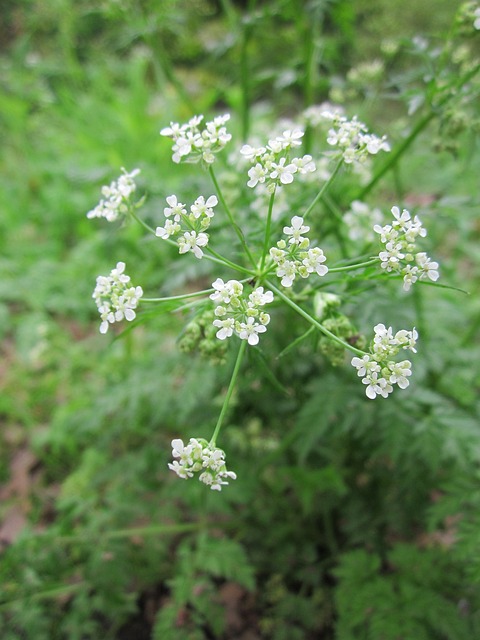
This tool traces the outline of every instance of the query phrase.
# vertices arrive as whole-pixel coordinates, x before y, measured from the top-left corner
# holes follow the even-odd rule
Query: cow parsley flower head
[[[101,190],[102,198],[95,208],[87,213],[88,219],[97,218],[104,218],[109,222],[115,221],[120,217],[126,215],[131,205],[130,198],[136,189],[136,184],[134,178],[141,172],[138,168],[129,173],[122,167],[122,174],[117,180],[113,181],[107,186],[103,186]]]
[[[291,220],[291,226],[285,226],[283,229],[284,234],[288,237],[288,243],[283,239],[277,242],[277,246],[270,249],[270,256],[277,266],[276,271],[277,277],[281,278],[281,284],[285,287],[291,287],[297,275],[303,278],[307,278],[310,274],[315,273],[320,276],[324,276],[328,271],[328,267],[323,264],[326,260],[323,250],[317,247],[310,248],[310,242],[308,238],[305,234],[310,230],[310,226],[304,225],[304,219],[299,216],[294,216]]]
[[[214,216],[214,208],[219,202],[215,195],[210,196],[205,200],[205,196],[199,196],[190,207],[190,213],[187,212],[186,205],[178,201],[177,196],[171,195],[165,199],[169,206],[164,208],[165,224],[157,227],[155,233],[157,237],[167,240],[176,236],[180,255],[190,251],[200,260],[204,254],[202,249],[208,245],[209,237],[205,230],[209,227]]]
[[[212,490],[221,491],[222,486],[229,484],[228,479],[236,479],[236,474],[226,468],[224,451],[212,445],[203,439],[191,438],[186,446],[181,439],[176,439],[172,440],[172,454],[174,461],[168,464],[169,469],[175,472],[180,478],[185,479],[191,478],[194,474],[199,473],[199,480],[211,488]]]
[[[216,117],[202,128],[203,115],[195,116],[185,124],[172,123],[160,131],[160,135],[172,138],[174,142],[172,149],[173,153],[172,159],[176,163],[184,162],[197,163],[202,161],[209,165],[215,161],[215,155],[222,150],[232,137],[227,131],[225,125],[230,118],[229,114]]]
[[[387,327],[379,322],[374,328],[375,335],[370,348],[370,353],[360,358],[356,356],[350,362],[357,370],[358,376],[362,378],[362,382],[366,385],[365,391],[368,398],[374,399],[378,396],[387,397],[392,392],[395,384],[402,389],[406,389],[409,385],[409,378],[411,374],[411,363],[408,359],[396,363],[394,359],[401,350],[409,350],[415,353],[418,336],[417,329],[397,331],[394,336],[392,327]]]
[[[124,319],[131,321],[136,317],[135,310],[144,292],[140,286],[135,287],[130,285],[130,277],[124,273],[125,267],[125,262],[118,262],[115,268],[111,271],[109,276],[98,276],[95,289],[92,295],[95,301],[101,317],[100,333],[107,333],[109,325]]]
[[[259,334],[266,333],[266,328],[270,320],[270,315],[262,310],[264,306],[273,302],[274,298],[272,291],[265,291],[262,286],[254,288],[246,298],[242,283],[235,280],[231,280],[225,283],[222,279],[218,278],[211,284],[215,291],[209,296],[217,305],[214,312],[216,317],[212,325],[218,329],[216,337],[222,341],[236,334],[241,340],[247,340],[248,344],[253,346],[259,343]]]
[[[380,239],[385,249],[378,254],[381,262],[381,268],[389,272],[394,272],[403,275],[403,288],[406,292],[418,280],[428,280],[435,282],[439,279],[438,263],[431,260],[425,252],[418,252],[416,243],[418,238],[426,237],[427,233],[418,216],[411,217],[410,212],[405,209],[401,210],[395,206],[391,210],[393,217],[392,223],[382,226],[375,224],[373,228],[375,233],[380,234]]]
[[[291,150],[301,145],[304,132],[300,129],[289,129],[284,131],[282,135],[269,140],[267,145],[259,147],[254,147],[248,144],[243,145],[240,152],[244,159],[252,165],[248,172],[247,186],[252,188],[265,184],[269,193],[273,193],[276,187],[293,183],[296,174],[305,175],[313,172],[317,169],[311,155],[291,158]]]
[[[373,134],[369,133],[366,125],[355,116],[350,120],[336,112],[329,112],[327,111],[322,114],[326,120],[330,119],[332,127],[328,130],[327,140],[328,144],[338,149],[346,164],[350,164],[354,162],[365,162],[370,155],[375,155],[381,151],[390,151],[390,147],[385,136],[380,138]]]

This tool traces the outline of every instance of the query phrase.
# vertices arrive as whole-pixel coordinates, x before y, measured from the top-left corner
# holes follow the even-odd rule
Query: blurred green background
[[[2,339],[0,461],[0,612],[2,640],[209,639],[471,640],[480,637],[480,537],[479,304],[478,83],[441,110],[441,93],[466,58],[478,66],[478,34],[454,23],[458,5],[450,0],[430,0],[408,6],[396,0],[244,0],[76,0],[3,0],[0,10],[0,333]],[[121,339],[100,336],[92,293],[96,277],[124,259],[134,280],[153,296],[198,286],[213,273],[204,265],[176,261],[176,253],[145,237],[142,228],[89,222],[85,214],[97,203],[101,186],[116,178],[121,167],[142,169],[138,190],[147,194],[143,217],[157,223],[166,196],[180,188],[192,194],[207,183],[200,170],[173,165],[169,143],[157,134],[162,127],[198,114],[232,113],[231,130],[238,144],[282,118],[296,118],[304,108],[328,100],[339,103],[399,147],[426,112],[433,117],[394,167],[364,198],[387,211],[394,202],[405,202],[427,222],[432,256],[441,262],[442,282],[469,292],[423,286],[406,304],[395,285],[363,293],[349,310],[362,331],[383,313],[401,326],[418,326],[422,339],[411,390],[385,402],[369,403],[349,367],[333,368],[320,352],[305,352],[269,363],[251,356],[225,432],[225,448],[240,479],[220,495],[206,495],[205,487],[172,479],[167,470],[171,438],[207,434],[220,409],[231,366],[217,367],[179,351],[175,342],[186,320],[181,314],[157,314]],[[347,210],[355,188],[335,192],[340,208]],[[282,331],[270,343],[282,350]]]

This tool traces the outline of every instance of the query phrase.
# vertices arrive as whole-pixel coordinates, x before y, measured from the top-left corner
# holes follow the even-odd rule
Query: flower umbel
[[[166,240],[173,236],[178,236],[177,241],[179,248],[179,253],[183,254],[192,251],[195,256],[200,259],[204,256],[202,248],[208,245],[209,235],[204,231],[209,227],[214,214],[213,208],[218,204],[218,198],[214,195],[210,196],[206,201],[203,196],[199,196],[191,206],[189,215],[184,204],[180,203],[174,194],[166,198],[166,201],[169,206],[164,208],[164,214],[166,221],[164,227],[158,226],[156,229],[156,236]]]
[[[339,149],[344,162],[348,164],[355,162],[364,162],[368,159],[370,155],[375,155],[380,151],[390,151],[390,146],[387,141],[385,136],[380,138],[373,134],[369,133],[366,125],[355,116],[350,120],[337,111],[332,111],[326,110],[321,114],[324,120],[331,123],[331,127],[328,132],[327,140],[328,144]]]
[[[293,183],[295,173],[304,175],[315,171],[316,167],[311,155],[306,155],[290,159],[291,149],[301,145],[304,132],[298,129],[284,131],[282,135],[270,140],[266,146],[256,148],[247,144],[242,147],[240,152],[245,159],[253,165],[248,172],[249,179],[246,185],[253,188],[260,184],[265,184],[270,194],[277,187]]]
[[[104,218],[110,222],[117,220],[121,216],[127,214],[130,206],[130,196],[136,191],[136,185],[134,179],[140,172],[138,168],[129,173],[122,167],[122,174],[116,181],[112,181],[110,185],[102,187],[101,192],[103,197],[94,209],[87,213],[87,218]]]
[[[257,287],[249,295],[247,300],[243,295],[243,284],[233,279],[225,283],[218,277],[211,285],[216,291],[210,295],[211,299],[218,304],[215,310],[216,319],[212,323],[218,330],[216,336],[221,340],[231,337],[234,333],[243,340],[247,340],[249,345],[256,345],[259,341],[259,334],[266,332],[266,327],[270,321],[270,316],[260,308],[273,301],[273,293],[269,291],[264,291],[263,287]]]
[[[380,237],[381,241],[385,246],[385,250],[379,253],[382,268],[389,272],[397,272],[402,274],[404,282],[403,288],[406,292],[418,280],[428,279],[434,282],[439,278],[438,263],[433,261],[423,252],[416,252],[416,237],[424,237],[428,234],[417,215],[412,219],[410,213],[404,209],[401,213],[399,208],[394,206],[391,210],[395,220],[385,226],[375,225],[374,230]]]
[[[181,439],[176,439],[172,440],[172,454],[175,459],[172,463],[168,463],[169,469],[175,472],[180,478],[187,479],[200,472],[199,480],[210,487],[212,490],[221,491],[222,486],[230,484],[226,479],[236,479],[236,474],[226,468],[224,451],[210,444],[204,439],[191,438],[186,446]]]
[[[98,276],[95,289],[92,295],[95,301],[101,317],[100,333],[107,333],[109,325],[122,320],[132,321],[136,316],[135,310],[143,293],[142,287],[129,286],[130,281],[130,277],[124,273],[125,267],[125,262],[118,262],[115,268],[111,271],[109,276]]]
[[[306,279],[310,274],[315,273],[320,276],[324,276],[328,271],[328,267],[323,264],[326,260],[323,250],[317,247],[310,248],[310,242],[308,238],[301,234],[306,234],[311,228],[306,226],[302,217],[298,216],[294,216],[291,220],[291,227],[285,226],[283,229],[284,234],[289,237],[288,243],[284,240],[280,240],[277,244],[277,246],[270,249],[270,255],[277,266],[276,275],[281,278],[281,284],[285,287],[291,287],[297,274]]]
[[[172,138],[174,142],[172,149],[173,153],[172,159],[176,163],[183,161],[192,163],[196,163],[202,160],[208,165],[212,164],[215,159],[215,154],[222,150],[231,139],[231,134],[227,133],[225,125],[230,118],[229,114],[215,117],[212,121],[206,123],[203,129],[199,128],[203,120],[203,115],[195,116],[190,119],[188,123],[182,125],[172,122],[169,127],[164,128],[160,131],[160,135]]]
[[[370,354],[365,354],[362,358],[354,357],[350,362],[357,370],[358,376],[363,378],[362,382],[366,385],[366,394],[368,398],[375,399],[378,394],[385,398],[393,391],[393,385],[397,384],[399,388],[404,389],[409,386],[409,377],[411,373],[411,362],[407,360],[397,362],[392,359],[404,348],[416,353],[415,348],[418,336],[416,329],[409,330],[400,330],[394,336],[392,327],[386,328],[384,324],[379,324],[374,327],[375,335],[371,345]]]

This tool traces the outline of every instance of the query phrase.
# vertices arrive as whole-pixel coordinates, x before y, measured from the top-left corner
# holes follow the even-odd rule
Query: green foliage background
[[[388,211],[393,202],[408,201],[427,224],[432,255],[441,262],[442,282],[470,292],[424,287],[407,300],[398,295],[398,282],[361,292],[355,279],[344,287],[356,300],[346,307],[361,332],[387,317],[398,326],[417,326],[422,339],[412,388],[385,401],[368,402],[350,367],[333,367],[309,339],[280,358],[269,358],[292,339],[288,315],[265,343],[265,353],[250,354],[221,443],[240,479],[216,496],[197,483],[180,481],[167,472],[172,437],[208,436],[219,411],[232,362],[220,367],[180,352],[175,341],[188,316],[155,312],[133,331],[114,341],[101,336],[91,295],[96,277],[125,256],[135,281],[156,295],[211,281],[208,267],[175,259],[175,253],[145,238],[140,227],[93,224],[84,215],[98,200],[99,187],[116,176],[121,166],[142,168],[140,189],[148,192],[145,216],[156,222],[166,194],[197,191],[206,181],[199,171],[174,167],[159,128],[197,113],[233,112],[232,127],[237,139],[276,117],[297,115],[304,107],[334,96],[397,146],[426,106],[435,71],[435,48],[442,47],[457,7],[449,0],[418,3],[405,12],[405,2],[359,0],[234,2],[127,0],[22,0],[2,4],[0,98],[2,214],[0,218],[0,333],[2,337],[0,467],[2,486],[0,519],[10,523],[16,508],[27,520],[12,536],[3,527],[4,545],[0,565],[0,620],[4,640],[187,639],[253,637],[272,639],[335,638],[342,640],[460,640],[480,637],[479,326],[478,178],[480,163],[475,118],[455,105],[437,113],[392,171],[365,198]],[[362,85],[349,70],[383,56],[385,77]],[[18,453],[34,454],[26,479],[18,487]],[[355,193],[351,187],[334,195],[344,211]],[[478,55],[474,33],[465,42]],[[427,52],[421,43],[415,36],[432,39]],[[243,623],[232,623],[232,606]],[[238,599],[227,594],[234,583]]]

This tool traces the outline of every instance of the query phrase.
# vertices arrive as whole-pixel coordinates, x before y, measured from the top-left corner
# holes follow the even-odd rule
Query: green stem
[[[217,437],[220,430],[229,405],[230,400],[235,386],[236,381],[247,345],[247,341],[242,339],[235,364],[230,382],[223,404],[214,432],[210,441],[210,446],[215,447]]]
[[[142,297],[141,301],[149,303],[149,302],[156,303],[167,302],[179,300],[188,299],[194,297],[198,297],[212,293],[215,290],[212,288],[209,289],[175,296],[164,297],[158,298],[144,298]]]
[[[333,341],[352,352],[363,357],[367,353],[358,349],[347,343],[331,332],[298,305],[270,282],[267,279],[266,283],[270,289],[278,295],[283,301],[322,333]]]
[[[303,215],[304,220],[320,200],[323,196],[332,183],[338,172],[343,163],[343,158],[338,163],[334,170],[327,181],[324,184],[312,202]]]
[[[262,271],[265,265],[266,257],[268,253],[271,230],[272,215],[274,199],[275,199],[275,188],[270,197],[266,224],[265,233],[264,243],[261,262],[260,271]]]
[[[480,70],[480,65],[477,65],[465,74],[436,105],[431,107],[429,111],[418,121],[410,133],[393,151],[386,162],[377,172],[370,181],[357,195],[354,199],[362,200],[394,165],[395,165],[403,154],[418,136],[436,116],[439,109],[449,102],[453,98],[458,95],[458,91],[462,86],[473,78]]]
[[[211,247],[207,246],[205,250],[209,251],[213,256],[205,255],[203,256],[218,263],[222,263],[227,266],[231,267],[233,269],[249,275],[254,275],[253,271],[246,268],[235,263],[224,257],[220,254],[213,250]]]
[[[156,232],[154,228],[149,225],[138,216],[132,208],[130,208],[129,211],[130,214],[138,223],[155,236],[156,236]],[[172,241],[169,241],[173,244],[177,244]]]
[[[219,198],[232,226],[234,229],[242,245],[242,246],[252,265],[255,267],[255,262],[251,253],[247,245],[243,234],[240,228],[236,223],[232,214],[226,202],[219,184],[216,178],[212,165],[209,165],[209,172],[213,182]]]
[[[369,260],[365,262],[354,264],[349,265],[341,267],[334,267],[329,269],[330,273],[346,271],[353,270],[360,268],[371,266],[379,262],[380,261],[378,257]]]

